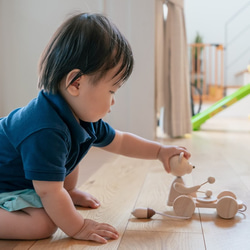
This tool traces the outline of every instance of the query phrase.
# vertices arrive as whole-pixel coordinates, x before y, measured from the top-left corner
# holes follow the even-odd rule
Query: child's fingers
[[[117,239],[119,237],[118,234],[110,231],[103,230],[99,230],[96,234],[98,234],[100,236],[105,238],[106,239]]]
[[[180,146],[178,146],[177,149],[178,149],[178,153],[184,152],[184,157],[187,159],[189,159],[191,155],[189,151],[188,151],[186,147]]]
[[[165,164],[167,165],[164,165],[164,167],[167,173],[170,173],[171,172],[169,164]]]
[[[191,155],[188,151],[184,151],[184,156],[187,160],[188,159],[192,156]]]
[[[89,240],[104,244],[107,243],[107,239],[117,239],[119,237],[117,231],[113,228],[111,228],[112,231],[110,231],[110,228],[109,226],[108,229],[100,229],[90,235]],[[106,228],[106,226],[104,227]]]
[[[103,244],[106,244],[108,241],[106,239],[95,233],[94,233],[91,235],[90,236],[89,240],[92,241]]]
[[[109,238],[116,239],[118,238],[119,234],[116,229],[112,226],[108,224],[104,223],[100,224],[101,226],[101,227],[98,232],[101,236]]]
[[[73,238],[78,239],[85,240],[89,240],[104,244],[107,243],[107,239],[116,239],[120,236],[119,235],[116,229],[112,226],[108,224],[104,223],[99,223],[89,219],[85,219],[84,221],[84,225],[81,230],[80,232],[73,236]]]

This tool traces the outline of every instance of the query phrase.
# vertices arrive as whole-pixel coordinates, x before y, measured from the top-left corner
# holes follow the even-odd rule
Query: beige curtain
[[[157,111],[158,113],[163,106],[164,110],[164,121],[163,119],[164,132],[171,137],[182,137],[187,133],[191,133],[192,129],[191,122],[191,111],[190,88],[188,61],[187,41],[183,6],[184,4],[183,0],[169,0],[167,1],[157,0],[156,9],[157,12],[156,17],[156,74],[156,103]],[[167,14],[167,20],[164,20],[163,11],[163,3],[167,4],[168,13]]]

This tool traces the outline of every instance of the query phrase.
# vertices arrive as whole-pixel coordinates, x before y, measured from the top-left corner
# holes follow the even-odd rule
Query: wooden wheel
[[[176,215],[184,217],[191,217],[194,212],[195,208],[195,204],[193,200],[190,196],[184,195],[182,195],[178,197],[174,200],[173,207],[174,211],[176,214]]]
[[[225,196],[218,200],[217,207],[216,207],[218,215],[222,218],[226,219],[230,219],[234,217],[238,210],[238,205],[237,201],[233,198],[229,196]]]

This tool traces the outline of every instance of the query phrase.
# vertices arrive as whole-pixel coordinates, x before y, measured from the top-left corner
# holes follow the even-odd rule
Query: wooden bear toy
[[[171,173],[176,177],[173,182],[171,186],[167,202],[167,206],[173,206],[175,212],[177,216],[191,217],[196,207],[212,208],[216,208],[217,212],[220,217],[225,219],[229,219],[233,218],[238,211],[244,212],[248,207],[239,200],[237,200],[236,196],[233,192],[229,191],[223,191],[216,197],[212,196],[212,192],[208,189],[203,197],[197,197],[197,192],[202,192],[198,190],[202,187],[201,186],[207,183],[211,184],[215,182],[215,177],[209,177],[206,182],[205,182],[200,185],[189,187],[186,186],[182,176],[191,173],[194,167],[184,156],[184,153],[179,154],[181,155],[174,156],[170,159],[170,163]]]

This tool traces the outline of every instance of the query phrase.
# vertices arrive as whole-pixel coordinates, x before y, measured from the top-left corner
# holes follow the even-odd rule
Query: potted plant
[[[204,46],[197,45],[199,46],[194,46],[193,59],[194,59],[194,69],[196,73],[200,73],[196,71],[198,71],[198,62],[199,64],[199,71],[201,71],[201,60],[202,62],[201,58],[203,47]],[[203,44],[203,37],[198,33],[200,32],[197,32],[194,40],[194,44]]]

